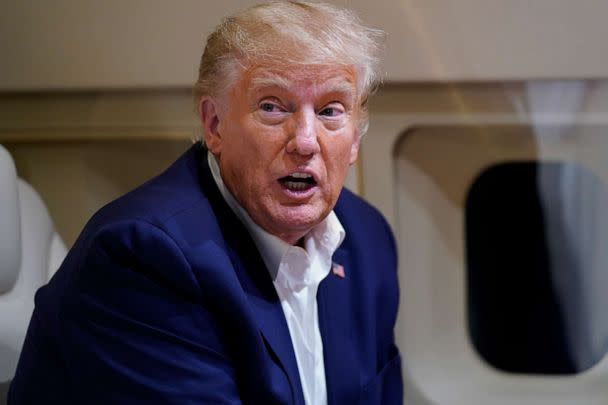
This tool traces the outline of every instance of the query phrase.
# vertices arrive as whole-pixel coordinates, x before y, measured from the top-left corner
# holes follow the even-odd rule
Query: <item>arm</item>
[[[188,264],[173,240],[159,228],[147,223],[131,221],[104,227],[94,238],[75,265],[77,269],[62,269],[72,274],[70,282],[61,301],[55,336],[51,336],[57,353],[40,363],[41,356],[24,353],[21,362],[33,364],[19,364],[24,369],[20,378],[16,378],[11,394],[15,403],[27,403],[35,395],[45,398],[45,392],[35,393],[36,375],[45,378],[37,368],[45,369],[57,384],[45,384],[49,390],[63,390],[56,398],[71,399],[74,403],[125,404],[141,403],[210,404],[240,403],[234,369],[226,352],[217,320],[206,309],[195,279]],[[24,350],[45,338],[35,313]]]

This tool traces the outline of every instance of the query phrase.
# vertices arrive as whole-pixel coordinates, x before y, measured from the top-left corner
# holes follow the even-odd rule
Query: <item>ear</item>
[[[204,132],[204,140],[207,147],[214,155],[219,155],[221,151],[222,139],[219,129],[220,119],[218,113],[218,106],[217,101],[210,97],[206,96],[201,99],[199,106],[199,115]]]
[[[361,136],[358,134],[356,134],[352,145],[351,146],[349,164],[351,165],[355,163],[358,157],[359,150],[361,141]]]

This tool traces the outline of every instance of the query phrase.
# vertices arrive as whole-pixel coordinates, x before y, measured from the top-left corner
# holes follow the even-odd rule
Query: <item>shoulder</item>
[[[164,234],[165,239],[173,239],[178,246],[195,236],[199,241],[212,240],[219,243],[222,239],[217,217],[225,214],[225,210],[217,210],[217,197],[212,204],[210,195],[217,192],[207,166],[203,164],[205,151],[201,144],[195,144],[167,169],[157,176],[121,197],[109,203],[93,215],[84,228],[73,249],[86,249],[92,239],[101,233],[106,233],[110,230],[113,235],[120,233],[133,235],[133,229],[145,229],[147,233]]]
[[[348,252],[351,259],[351,267],[357,271],[356,279],[363,290],[359,294],[369,294],[381,296],[385,303],[390,302],[391,307],[396,307],[398,299],[398,285],[397,276],[398,260],[395,239],[388,223],[379,211],[374,207],[348,190],[344,189],[334,209],[346,232],[346,236],[341,247]]]
[[[206,196],[201,186],[201,171],[200,162],[202,158],[203,149],[198,145],[194,145],[166,170],[157,176],[121,197],[109,203],[98,211],[91,219],[85,229],[98,227],[108,223],[132,219],[136,219],[160,225],[172,217],[186,210],[196,208],[209,208]]]
[[[381,291],[384,300],[391,301],[391,305],[395,306],[398,299],[398,286],[397,275],[398,263],[396,243],[394,236],[387,221],[377,209],[348,190],[344,189],[334,209],[346,232],[346,237],[341,247],[350,253],[351,263],[358,272],[357,278],[368,292]],[[373,284],[376,288],[370,288]]]
[[[348,239],[359,245],[363,244],[371,248],[372,247],[379,253],[388,251],[392,255],[396,255],[396,250],[394,238],[392,231],[388,223],[379,210],[344,187],[334,210],[346,231]]]
[[[118,279],[131,276],[133,270],[160,285],[177,290],[186,295],[192,295],[194,285],[189,248],[196,239],[198,251],[210,250],[216,252],[222,244],[222,236],[212,207],[206,195],[201,178],[201,147],[193,146],[169,168],[158,176],[102,208],[90,219],[50,284],[52,291],[63,291],[76,286],[87,277],[95,274]],[[207,255],[215,260],[211,264],[223,261],[219,254]]]

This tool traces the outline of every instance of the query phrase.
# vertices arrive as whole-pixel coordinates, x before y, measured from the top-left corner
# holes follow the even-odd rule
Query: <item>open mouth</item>
[[[279,179],[279,181],[283,186],[283,187],[291,191],[295,192],[299,192],[306,191],[314,187],[317,183],[312,175],[305,173],[297,172]]]

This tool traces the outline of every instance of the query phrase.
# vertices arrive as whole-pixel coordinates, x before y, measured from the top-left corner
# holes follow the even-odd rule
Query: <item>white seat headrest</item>
[[[6,293],[13,287],[16,281],[21,263],[21,244],[20,215],[18,191],[16,171],[12,157],[4,147],[0,144],[0,294]]]

